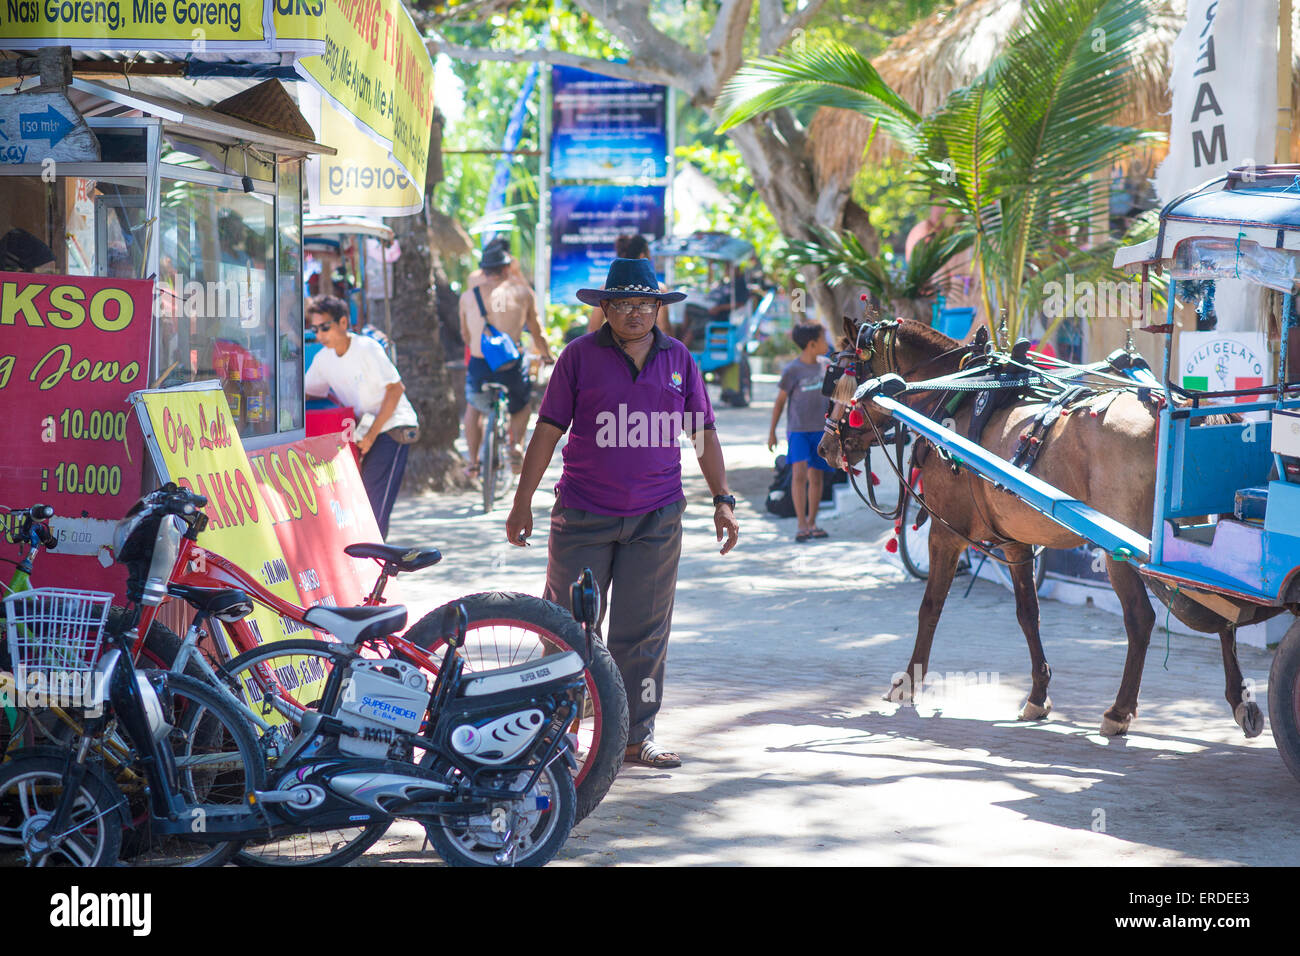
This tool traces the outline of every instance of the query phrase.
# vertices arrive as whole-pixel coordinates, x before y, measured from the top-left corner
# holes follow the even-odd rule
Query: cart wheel
[[[1270,670],[1268,690],[1269,716],[1275,743],[1284,763],[1293,775],[1300,781],[1300,618],[1291,625],[1277,650]]]

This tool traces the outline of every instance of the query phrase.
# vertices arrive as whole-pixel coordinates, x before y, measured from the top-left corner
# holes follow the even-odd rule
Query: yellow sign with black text
[[[227,51],[238,48],[268,50],[269,10],[261,0],[3,0],[0,4],[0,47],[23,48],[63,45],[79,49],[130,49],[201,54],[208,49]]]

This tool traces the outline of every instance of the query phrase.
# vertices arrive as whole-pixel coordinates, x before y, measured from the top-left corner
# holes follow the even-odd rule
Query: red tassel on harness
[[[862,428],[865,424],[865,417],[860,409],[854,407],[849,414],[849,427],[856,429]]]
[[[873,472],[871,474],[871,482],[873,486],[878,486],[881,482],[880,478]]]
[[[896,537],[891,537],[886,543],[885,547],[886,551],[892,554],[898,552],[898,541]]]

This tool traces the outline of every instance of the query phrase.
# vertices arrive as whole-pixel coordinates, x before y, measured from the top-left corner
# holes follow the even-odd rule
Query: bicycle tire
[[[176,761],[179,790],[188,805],[194,827],[201,830],[207,813],[234,807],[246,808],[247,792],[266,788],[267,771],[262,749],[249,721],[205,681],[168,672],[145,671],[151,681],[166,688],[161,695],[168,724],[173,728],[167,739]],[[132,866],[158,865],[195,867],[224,865],[239,851],[244,841],[232,840],[207,844],[167,835],[154,835],[146,825],[143,848],[133,857]]]
[[[495,499],[494,495],[497,469],[496,430],[497,419],[499,412],[495,402],[488,414],[483,436],[481,472],[483,508],[485,514],[491,513]]]
[[[310,830],[266,841],[246,841],[234,858],[236,865],[252,867],[276,867],[341,866],[361,856],[388,830],[389,822],[375,821],[362,827]],[[245,652],[230,660],[223,668],[241,687],[249,688],[243,675],[260,664],[269,664],[270,674],[315,674],[316,668],[303,669],[303,664],[294,658],[328,658],[328,665],[321,663],[320,668],[331,667],[352,656],[351,652],[338,650],[316,639],[286,639],[265,644]],[[299,701],[288,694],[282,694],[283,704],[275,710],[292,723],[298,724],[302,708],[315,706],[319,701]]]
[[[593,640],[591,657],[587,654],[584,630],[566,609],[535,596],[513,592],[481,592],[456,599],[468,613],[469,625],[462,654],[468,672],[503,667],[575,649],[587,663],[586,678],[591,714],[581,717],[579,736],[586,752],[579,756],[579,771],[574,775],[578,795],[574,824],[584,819],[604,798],[622,766],[626,750],[628,727],[628,703],[621,675],[609,651],[601,641]],[[405,638],[440,655],[446,644],[439,629],[445,611],[441,607],[424,616],[406,632]],[[494,629],[505,626],[534,635],[530,644],[526,633],[499,633]]]
[[[67,754],[49,752],[47,748],[31,748],[30,752],[18,751],[0,769],[0,864],[22,861],[24,854],[18,833],[24,821],[38,813],[53,813],[63,796]],[[126,820],[122,810],[123,801],[115,785],[99,767],[87,765],[74,807],[73,824],[82,819],[77,838],[67,841],[68,850],[61,854],[67,865],[86,867],[111,866],[117,862]]]
[[[539,792],[549,798],[550,804],[546,810],[535,811],[535,822],[528,832],[530,844],[518,858],[504,864],[496,863],[492,856],[501,847],[501,839],[488,816],[441,818],[424,826],[428,839],[444,862],[450,867],[487,867],[509,865],[540,867],[546,865],[562,848],[576,822],[575,816],[577,799],[573,779],[562,761],[555,761],[542,771],[532,793]]]
[[[899,556],[906,570],[915,578],[922,581],[928,580],[929,568],[928,536],[929,532],[929,519],[918,527],[916,520],[922,507],[915,498],[909,494],[901,517],[898,537],[899,541]]]

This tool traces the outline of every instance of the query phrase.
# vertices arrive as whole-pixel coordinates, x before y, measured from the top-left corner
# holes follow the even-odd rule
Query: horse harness
[[[1070,380],[1070,375],[1050,373],[1028,362],[1029,341],[1021,339],[1008,355],[999,355],[990,344],[987,328],[981,328],[973,343],[939,353],[906,371],[897,369],[897,341],[902,319],[888,319],[860,326],[853,346],[840,352],[826,373],[822,390],[828,401],[824,429],[845,446],[845,428],[862,428],[852,420],[854,414],[872,427],[877,445],[886,446],[889,432],[882,433],[874,420],[853,408],[849,415],[837,411],[834,393],[841,377],[848,376],[860,384],[875,376],[874,360],[881,357],[885,369],[878,374],[897,374],[904,379],[927,365],[961,354],[957,373],[907,384],[904,393],[938,393],[927,417],[952,416],[974,396],[965,437],[978,444],[988,422],[996,412],[1026,398],[1043,405],[1022,431],[1010,463],[1027,471],[1032,469],[1052,428],[1062,416],[1100,396],[1099,405],[1107,406],[1119,389],[1102,390]],[[980,552],[1006,565],[1016,564],[993,553],[991,548],[1010,539],[982,544],[969,538],[937,514],[907,478],[924,462],[930,451],[940,455],[956,473],[960,470],[944,449],[924,439],[914,442],[909,466],[905,472],[903,466],[906,426],[894,422],[894,458],[886,457],[899,482],[898,504],[888,513],[877,503],[873,483],[868,479],[866,496],[857,486],[854,469],[845,462],[854,491],[872,510],[887,520],[900,519],[910,494],[921,508],[918,525],[928,514]],[[1123,371],[1112,356],[1096,367],[1070,367],[1075,374],[1103,374],[1101,365]]]

